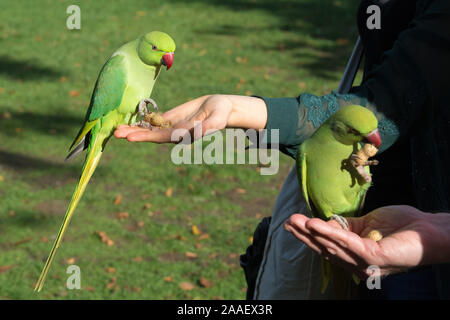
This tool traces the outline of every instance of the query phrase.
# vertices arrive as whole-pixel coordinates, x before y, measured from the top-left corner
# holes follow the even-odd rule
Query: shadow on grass
[[[263,11],[278,18],[278,22],[265,28],[253,26],[247,23],[236,25],[228,24],[218,25],[207,30],[198,30],[199,33],[221,35],[237,36],[252,33],[256,35],[265,29],[270,30],[278,29],[287,32],[300,35],[295,40],[287,41],[274,39],[272,43],[259,46],[260,50],[289,51],[300,62],[294,67],[306,69],[316,76],[328,80],[337,80],[333,72],[343,70],[353,47],[357,36],[356,14],[359,1],[315,0],[281,0],[277,1],[267,0],[168,0],[174,2],[192,3],[194,1],[208,5],[229,9],[235,11],[254,10]],[[312,44],[305,41],[309,38],[316,40],[327,40],[319,44]],[[304,48],[313,49],[314,53],[306,52]]]
[[[32,80],[44,78],[53,78],[62,76],[62,73],[49,67],[41,66],[30,61],[23,61],[17,60],[11,57],[2,55],[4,56],[0,56],[0,74],[12,79],[28,80]]]
[[[28,129],[46,134],[55,134],[62,135],[60,134],[69,135],[75,137],[83,122],[82,118],[65,114],[63,115],[41,114],[29,112],[22,112],[9,111],[11,118],[9,119],[0,119],[0,133],[9,134],[17,128]],[[12,107],[4,107],[5,110],[12,110]],[[69,143],[73,141],[68,141]]]

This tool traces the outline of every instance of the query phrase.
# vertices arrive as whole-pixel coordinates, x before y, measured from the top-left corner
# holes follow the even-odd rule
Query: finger
[[[322,246],[331,256],[334,256],[335,260],[340,260],[345,263],[354,267],[356,267],[362,263],[361,259],[360,259],[345,248],[342,247],[337,243],[329,239],[313,233],[312,232],[312,236],[316,242]]]
[[[134,127],[126,125],[122,125],[118,126],[114,133],[114,136],[117,138],[126,138],[128,134],[136,132],[139,132],[148,131],[149,129],[138,127]]]
[[[339,244],[342,247],[347,249],[351,252],[358,256],[362,257],[366,257],[366,249],[364,244],[361,238],[356,234],[350,231],[346,231],[341,228],[337,228],[332,224],[324,221],[320,219],[311,219],[305,223],[305,227],[309,230],[314,232],[324,237],[332,240]]]
[[[309,219],[309,218],[301,214],[294,214],[285,222],[284,226],[287,231],[292,233],[296,238],[303,242],[310,247],[315,251],[320,254],[324,253],[324,248],[319,245],[312,237],[310,231],[306,229],[305,224]]]
[[[297,229],[289,224],[285,224],[285,230],[289,232],[299,240],[306,244],[308,246],[313,250],[319,254],[321,254],[326,250],[319,245],[310,237],[301,232]]]
[[[147,129],[143,131],[134,131],[130,132],[126,135],[126,139],[131,142],[153,142],[160,143],[175,142],[171,140],[173,129],[169,128],[162,129],[155,129],[151,130]]]

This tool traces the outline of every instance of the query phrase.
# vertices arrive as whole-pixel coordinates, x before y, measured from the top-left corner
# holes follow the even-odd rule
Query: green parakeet
[[[354,217],[363,207],[366,193],[371,183],[364,180],[352,165],[350,161],[352,154],[356,154],[360,148],[360,142],[367,142],[379,147],[382,142],[377,128],[378,122],[374,114],[369,110],[361,106],[353,105],[342,107],[325,122],[320,127],[310,138],[303,142],[297,152],[296,158],[297,174],[303,195],[307,205],[313,216],[326,220],[333,218],[339,221],[340,216]],[[342,297],[347,295],[351,279],[351,274],[334,265],[330,265],[328,261],[322,260],[323,269],[322,276],[322,293],[326,290],[330,279],[333,279],[336,295]],[[365,169],[368,175],[370,171],[368,166]]]
[[[143,114],[147,107],[147,103],[154,103],[149,97],[162,65],[168,69],[172,66],[175,48],[174,40],[164,32],[153,31],[125,44],[116,51],[112,55],[103,67],[98,77],[85,118],[83,125],[70,148],[74,148],[67,158],[71,158],[87,148],[87,153],[79,180],[74,192],[55,242],[34,290],[41,291],[53,259],[76,207],[90,179],[98,164],[106,144],[118,125],[125,124],[135,124],[139,113]]]

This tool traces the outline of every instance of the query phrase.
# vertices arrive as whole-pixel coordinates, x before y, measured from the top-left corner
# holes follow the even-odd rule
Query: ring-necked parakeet
[[[67,158],[71,158],[87,148],[87,154],[78,183],[73,194],[58,235],[34,290],[41,291],[53,259],[76,207],[93,173],[97,166],[107,141],[112,135],[118,125],[125,124],[135,124],[139,113],[144,114],[148,103],[155,104],[149,97],[162,65],[168,69],[172,66],[175,48],[175,43],[170,36],[163,32],[155,31],[146,34],[133,41],[127,43],[115,51],[103,67],[98,77],[85,118],[83,125],[69,149],[74,148]]]
[[[366,193],[371,184],[363,178],[351,164],[352,154],[356,154],[360,148],[360,142],[367,142],[379,147],[382,142],[377,128],[378,122],[374,114],[369,110],[361,106],[352,105],[341,108],[324,122],[316,132],[299,147],[296,157],[297,174],[306,203],[313,216],[326,220],[334,218],[339,221],[346,221],[339,216],[354,216],[362,209]],[[322,293],[326,290],[329,280],[333,278],[336,296],[343,297],[347,295],[351,279],[351,275],[335,265],[330,265],[328,261],[323,260],[322,285]],[[363,167],[369,175],[370,173],[369,167]]]

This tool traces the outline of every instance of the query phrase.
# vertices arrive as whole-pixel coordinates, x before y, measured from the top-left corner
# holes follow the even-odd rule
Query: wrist
[[[265,102],[259,98],[244,96],[229,95],[225,97],[230,101],[231,105],[231,112],[228,119],[227,123],[227,127],[241,128],[248,129],[263,129],[266,127],[267,119],[267,110]]]

